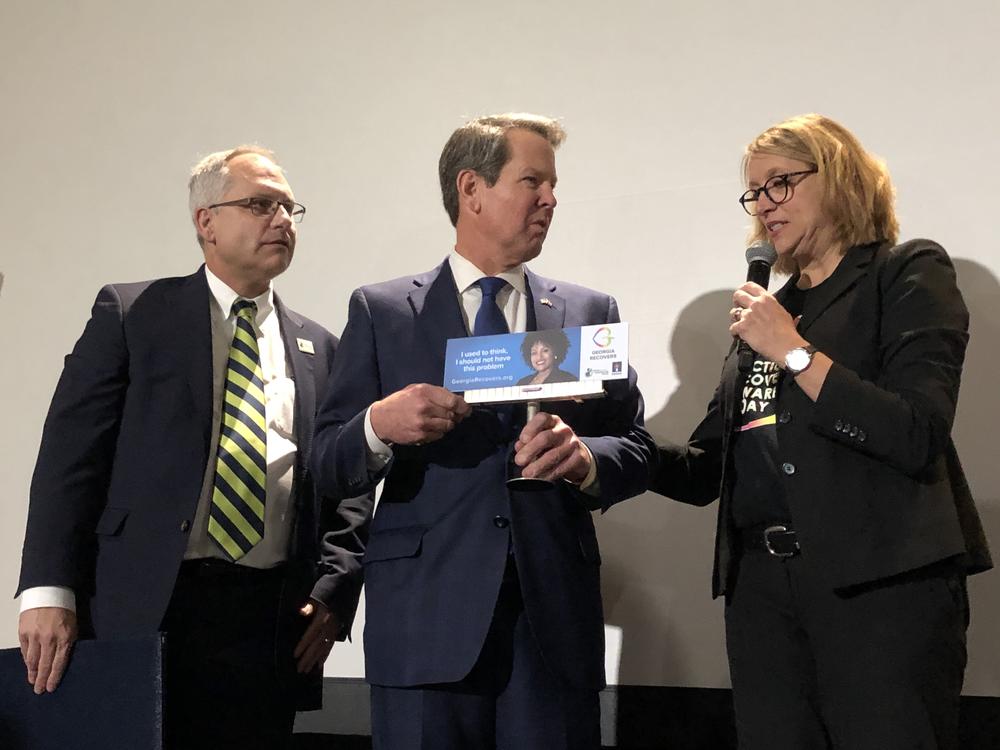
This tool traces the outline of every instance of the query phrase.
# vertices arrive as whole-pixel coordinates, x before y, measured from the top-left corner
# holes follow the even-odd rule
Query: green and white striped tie
[[[256,304],[250,301],[237,298],[232,307],[236,320],[236,329],[230,349],[224,389],[223,409],[208,530],[210,535],[233,561],[246,555],[264,536],[264,509],[266,497],[266,428],[264,388],[257,339],[254,327]]]

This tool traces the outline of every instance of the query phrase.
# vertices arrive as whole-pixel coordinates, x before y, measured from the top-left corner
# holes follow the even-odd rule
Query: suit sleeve
[[[124,331],[122,301],[114,287],[108,285],[99,292],[90,319],[72,352],[67,357],[44,425],[39,454],[32,480],[18,594],[25,588],[50,585],[68,586],[78,592],[92,590],[95,548],[94,529],[106,499],[127,385],[129,357]]]
[[[644,426],[644,404],[637,386],[637,373],[630,366],[628,380],[608,381],[605,398],[598,401],[596,422],[600,427],[602,435],[581,437],[596,461],[600,494],[595,498],[584,492],[576,492],[589,508],[607,510],[611,505],[639,494],[647,489],[656,458],[656,445]],[[621,322],[615,299],[608,297],[607,323]]]
[[[373,492],[378,482],[392,465],[391,460],[378,475],[373,476],[368,468],[364,419],[366,409],[382,396],[372,317],[364,291],[360,289],[352,293],[347,323],[330,374],[329,385],[318,413],[311,462],[317,489],[324,495],[338,499]]]
[[[334,615],[342,627],[338,639],[345,639],[349,633],[356,613],[363,580],[362,559],[368,539],[368,528],[374,502],[373,492],[337,499],[320,496],[319,509],[319,575],[310,596],[325,605]],[[327,362],[336,362],[337,338],[326,332]]]
[[[346,498],[337,502],[322,502],[320,510],[321,535],[320,540],[320,575],[313,588],[311,597],[322,603],[333,612],[342,628],[338,639],[343,640],[349,633],[357,610],[363,579],[362,561],[368,537],[368,529],[374,500],[370,493],[361,496]]]
[[[880,283],[880,367],[875,381],[865,380],[848,368],[834,362],[818,397],[811,426],[817,433],[878,459],[909,475],[918,475],[940,455],[947,447],[956,409],[963,361],[968,338],[968,312],[957,286],[953,266],[945,251],[938,244],[921,239],[895,248],[883,268]]]
[[[666,442],[658,446],[658,463],[649,488],[653,492],[691,505],[704,506],[709,504],[720,496],[723,462],[722,446],[723,426],[719,389],[718,388],[709,405],[706,416],[696,428],[688,442],[684,445]]]

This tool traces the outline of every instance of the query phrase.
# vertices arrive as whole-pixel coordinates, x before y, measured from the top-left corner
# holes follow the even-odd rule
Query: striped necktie
[[[235,333],[230,349],[224,389],[223,410],[208,528],[209,534],[232,560],[238,560],[247,553],[262,539],[264,532],[264,507],[266,496],[266,426],[262,372],[254,321],[256,314],[256,303],[237,298],[232,309],[236,319]]]

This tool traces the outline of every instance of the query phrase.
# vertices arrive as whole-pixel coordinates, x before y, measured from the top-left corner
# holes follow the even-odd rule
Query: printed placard
[[[444,387],[455,392],[578,383],[587,384],[580,392],[592,393],[595,382],[628,378],[628,323],[616,323],[521,333],[451,339],[447,342]],[[570,397],[575,389],[569,385],[553,389],[563,397]],[[509,400],[524,400],[519,396]]]

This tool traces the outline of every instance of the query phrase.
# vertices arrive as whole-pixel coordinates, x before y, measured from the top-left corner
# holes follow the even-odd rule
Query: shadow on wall
[[[970,339],[967,351],[953,437],[992,548],[994,560],[1000,566],[1000,473],[997,468],[1000,455],[994,433],[1000,423],[1000,397],[997,386],[997,374],[1000,369],[1000,284],[990,269],[972,260],[956,258],[954,262],[959,285],[970,313]],[[965,679],[966,693],[1000,696],[1000,652],[996,648],[996,634],[1000,629],[1000,573],[994,570],[970,579],[969,586],[973,616],[969,632],[969,664]]]
[[[716,507],[696,508],[651,493],[614,507],[597,522],[603,558],[602,577],[606,622],[623,630],[618,685],[664,685],[664,674],[668,685],[715,687],[728,687],[728,672],[724,645],[721,603],[712,600],[710,590]],[[727,320],[732,291],[719,289],[699,296],[682,310],[670,336],[669,351],[665,339],[660,366],[675,365],[678,385],[662,411],[646,416],[646,426],[658,441],[684,442],[703,416],[717,384],[723,360],[730,345]],[[626,745],[640,738],[629,737],[629,724],[618,722],[618,743]],[[628,714],[628,706],[619,706],[619,716]]]

